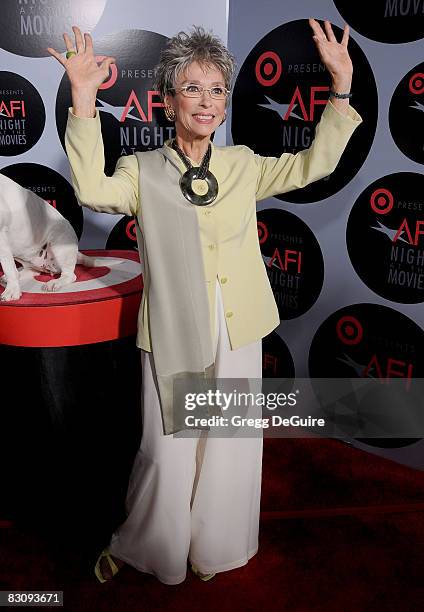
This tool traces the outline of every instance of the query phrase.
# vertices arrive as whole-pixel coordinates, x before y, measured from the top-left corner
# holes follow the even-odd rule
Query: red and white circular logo
[[[155,69],[167,40],[165,36],[153,32],[140,30],[126,30],[94,40],[94,46],[99,62],[106,56],[113,56],[117,62],[112,66],[109,79],[98,89],[96,106],[100,114],[105,154],[105,173],[112,174],[119,157],[141,151],[153,150],[162,146],[167,139],[173,137],[175,129],[174,124],[167,121],[159,94],[154,87]],[[68,109],[71,105],[71,93],[69,80],[65,73],[58,89],[56,104],[56,120],[59,137],[63,146],[68,114]]]
[[[424,61],[410,70],[400,81],[393,94],[390,105],[389,116],[389,123],[392,136],[396,144],[405,155],[414,161],[418,163],[424,164]]]
[[[242,65],[235,84],[232,100],[232,113],[231,132],[234,143],[247,145],[259,155],[278,157],[285,153],[295,154],[311,145],[313,141],[316,127],[329,98],[331,79],[317,52],[307,20],[302,19],[281,25],[265,35],[253,48]],[[354,96],[352,103],[355,109],[366,118],[366,128],[361,125],[352,136],[334,172],[329,176],[300,189],[276,196],[283,200],[291,202],[313,202],[330,196],[342,189],[356,174],[364,162],[370,150],[376,129],[378,105],[375,79],[367,57],[352,37],[349,43],[349,50],[355,69],[352,89]],[[332,25],[336,35],[341,41],[342,32],[339,27]]]
[[[348,219],[346,238],[348,251],[353,267],[364,283],[373,291],[380,296],[395,302],[410,304],[424,302],[424,179],[422,175],[410,172],[400,172],[377,179],[360,194],[353,206]]]
[[[394,309],[379,305],[362,303],[350,305],[335,311],[321,324],[312,341],[309,356],[309,371],[316,394],[324,411],[340,432],[374,446],[383,447],[399,447],[414,443],[424,436],[424,423],[422,417],[422,395],[421,380],[424,374],[424,332],[414,321]]]
[[[324,265],[321,250],[316,238],[307,225],[298,217],[287,211],[276,209],[267,209],[257,213],[259,241],[262,255],[270,282],[279,311],[280,319],[293,319],[303,314],[311,308],[318,298],[322,288],[324,273]]]
[[[136,220],[132,217],[124,215],[118,222],[111,231],[107,240],[106,247],[108,249],[115,249],[138,250],[136,230]]]

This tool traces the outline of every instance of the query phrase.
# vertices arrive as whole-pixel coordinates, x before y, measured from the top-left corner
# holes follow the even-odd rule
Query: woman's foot
[[[111,555],[109,549],[107,548],[102,551],[96,563],[94,570],[96,576],[101,583],[103,583],[109,580],[115,576],[125,563],[121,560]]]
[[[217,573],[206,573],[206,574],[201,572],[192,564],[191,563],[191,568],[194,574],[199,577],[202,581],[207,581],[212,579],[216,574]]]

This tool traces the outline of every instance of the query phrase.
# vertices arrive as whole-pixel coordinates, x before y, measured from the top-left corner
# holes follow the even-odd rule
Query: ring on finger
[[[70,59],[72,57],[77,55],[76,51],[72,50],[68,50],[66,53],[66,59]]]

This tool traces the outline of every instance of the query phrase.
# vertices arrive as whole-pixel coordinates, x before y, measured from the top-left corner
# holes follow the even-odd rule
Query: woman
[[[95,107],[97,89],[108,76],[113,57],[96,64],[91,36],[74,27],[75,44],[65,33],[66,59],[52,48],[48,51],[65,67],[71,83],[73,108],[69,112],[66,141],[75,191],[81,203],[97,211],[135,215],[144,277],[143,301],[140,308],[137,344],[142,350],[143,388],[143,437],[133,467],[127,497],[128,518],[113,535],[109,547],[100,555],[94,571],[101,582],[111,578],[125,562],[167,584],[178,584],[185,579],[188,558],[195,573],[205,581],[218,573],[244,565],[257,552],[261,480],[262,437],[222,439],[211,436],[204,429],[185,439],[170,435],[182,428],[181,403],[172,396],[173,382],[178,378],[194,385],[213,378],[261,379],[261,339],[279,325],[278,313],[259,248],[256,219],[256,201],[306,185],[333,172],[350,137],[362,119],[349,105],[352,65],[347,49],[349,33],[346,25],[341,43],[337,42],[329,22],[325,22],[325,32],[315,20],[309,20],[318,51],[332,78],[332,96],[324,111],[312,146],[296,155],[284,154],[279,158],[260,157],[246,147],[214,147],[209,137],[224,120],[234,66],[232,57],[219,39],[197,27],[190,34],[180,33],[169,41],[157,69],[157,83],[168,119],[175,122],[176,138],[155,151],[119,158],[114,175],[106,178],[99,117]]]

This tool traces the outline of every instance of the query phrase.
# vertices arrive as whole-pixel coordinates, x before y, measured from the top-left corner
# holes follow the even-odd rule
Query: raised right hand
[[[48,52],[60,62],[64,66],[71,84],[73,94],[80,92],[95,98],[99,86],[108,78],[110,65],[115,62],[115,58],[111,57],[107,57],[98,65],[94,54],[93,43],[91,35],[87,33],[82,36],[81,30],[74,25],[72,28],[75,39],[75,45],[68,34],[62,34],[68,51],[76,51],[76,54],[68,59],[52,48],[47,48]]]

